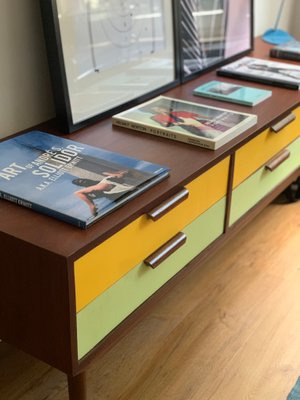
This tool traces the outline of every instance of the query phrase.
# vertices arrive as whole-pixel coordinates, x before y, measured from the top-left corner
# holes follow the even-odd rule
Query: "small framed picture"
[[[40,0],[51,77],[57,116],[60,128],[64,131],[71,132],[98,120],[141,102],[175,85],[178,81],[179,74],[176,61],[174,35],[174,17],[173,0]]]

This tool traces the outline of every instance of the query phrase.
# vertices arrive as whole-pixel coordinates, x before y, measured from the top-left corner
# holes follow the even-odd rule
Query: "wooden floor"
[[[142,319],[124,339],[100,360],[91,365],[88,373],[89,399],[97,400],[285,400],[300,374],[300,202],[287,205],[273,204],[268,207],[245,229],[206,263],[191,273],[162,300],[156,306],[150,314]],[[66,378],[62,373],[1,342],[0,347],[0,400],[67,400]]]

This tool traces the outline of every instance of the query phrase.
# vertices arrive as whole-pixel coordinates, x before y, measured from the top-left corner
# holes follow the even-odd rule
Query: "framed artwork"
[[[71,132],[87,125],[101,118],[108,116],[139,103],[175,85],[179,80],[179,75],[174,34],[174,0],[40,0],[52,84],[57,116],[60,128],[64,131]]]
[[[203,72],[216,67],[248,53],[253,49],[253,0],[179,0],[180,5],[178,26],[180,27],[180,42],[178,47],[181,51],[180,60],[181,82],[192,78]]]

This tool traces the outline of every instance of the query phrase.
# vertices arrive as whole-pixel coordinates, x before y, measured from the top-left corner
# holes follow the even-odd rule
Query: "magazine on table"
[[[84,229],[146,190],[156,184],[169,175],[169,169],[163,166],[142,160],[137,159],[38,131],[33,131],[0,142],[1,157],[0,162],[0,198],[48,215],[72,224]]]
[[[260,59],[249,57],[244,57],[236,61],[221,67],[217,72],[218,75],[258,82],[291,89],[299,90],[300,86],[300,66],[293,64]]]
[[[218,100],[240,104],[250,106],[254,106],[258,104],[268,98],[272,95],[272,91],[268,90],[259,89],[252,87],[247,86],[228,83],[214,80],[215,81],[210,81],[194,89],[193,94],[198,96],[210,98]]]
[[[252,126],[257,123],[257,116],[253,114],[243,113],[233,111],[226,109],[208,106],[208,105],[185,101],[167,97],[160,96],[154,99],[113,116],[113,124],[173,140],[183,142],[213,150],[217,149],[243,132]]]

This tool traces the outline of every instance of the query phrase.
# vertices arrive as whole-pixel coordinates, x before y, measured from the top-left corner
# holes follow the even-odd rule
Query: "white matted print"
[[[175,78],[173,19],[172,0],[56,0],[59,28],[71,113],[72,123],[76,124],[156,90],[173,82]]]

